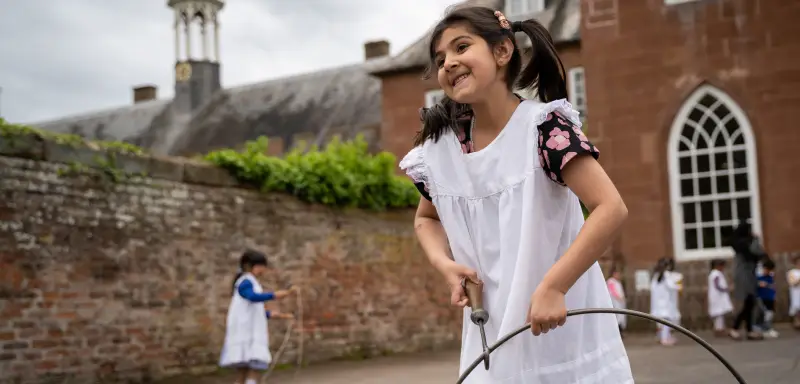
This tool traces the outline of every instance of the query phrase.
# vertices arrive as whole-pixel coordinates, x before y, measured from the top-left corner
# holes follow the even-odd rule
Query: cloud
[[[160,98],[171,98],[175,56],[173,16],[165,1],[117,0],[72,0],[68,1],[26,0],[5,7],[0,15],[0,116],[14,122],[31,122],[51,119],[132,103],[132,86],[147,83],[158,85]],[[393,55],[420,37],[455,0],[405,0],[401,3],[369,0],[237,0],[228,2],[220,15],[220,48],[222,59],[222,83],[227,87],[363,61],[363,43],[369,40],[389,39]]]

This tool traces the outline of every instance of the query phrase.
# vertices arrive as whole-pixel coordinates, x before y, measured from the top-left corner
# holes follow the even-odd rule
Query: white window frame
[[[518,0],[522,9],[518,10],[512,10],[512,1],[516,0],[505,0],[504,11],[505,15],[510,18],[518,16],[527,15],[543,11],[545,8],[545,0]]]
[[[585,68],[581,66],[577,67],[570,68],[568,72],[568,96],[570,102],[576,110],[580,113],[580,118],[584,122],[588,111],[587,100]],[[578,94],[579,82],[582,90],[579,95],[583,101],[583,103],[576,102],[576,94]],[[576,79],[580,77],[580,82]]]
[[[734,100],[724,92],[710,85],[702,85],[690,95],[677,113],[672,125],[669,137],[667,156],[669,179],[674,258],[678,261],[708,260],[715,258],[729,258],[733,256],[731,247],[723,247],[719,244],[714,249],[702,249],[702,240],[698,240],[698,249],[687,250],[684,238],[684,231],[687,227],[684,223],[682,204],[687,201],[715,201],[727,198],[733,199],[746,197],[750,198],[750,222],[753,232],[764,236],[762,229],[757,157],[754,135],[751,124],[746,115]],[[710,154],[720,152],[711,150],[713,143],[709,143],[709,149],[696,149],[689,145],[689,150],[679,151],[679,144],[682,138],[683,127],[689,120],[689,116],[705,95],[710,95],[730,111],[729,117],[737,121],[744,144],[732,145],[734,139],[729,139],[726,152],[745,149],[746,168],[745,172],[748,178],[748,191],[735,192],[733,186],[728,193],[714,193],[713,187],[717,181],[712,181],[712,194],[703,196],[681,197],[680,155],[690,156],[694,169],[698,155],[709,154],[710,167],[709,177],[714,180],[714,156]],[[713,222],[715,226],[715,236],[720,236],[719,225],[730,225],[736,228],[739,220],[734,212],[730,222],[721,222],[719,218],[719,210],[715,203],[713,210]],[[703,220],[697,207],[696,218],[698,229],[702,228]],[[710,112],[705,112],[700,119],[709,118],[717,119],[716,114],[712,117]],[[696,180],[697,174],[693,168],[691,175],[692,180]],[[723,124],[728,121],[726,116],[725,121],[719,121],[718,124]],[[699,188],[695,181],[694,192]],[[698,140],[707,140],[704,136]]]
[[[675,5],[688,3],[701,1],[699,0],[664,0],[664,4],[667,5]]]
[[[432,90],[425,92],[425,108],[429,108],[438,103],[445,95],[443,89],[439,89],[435,90]]]

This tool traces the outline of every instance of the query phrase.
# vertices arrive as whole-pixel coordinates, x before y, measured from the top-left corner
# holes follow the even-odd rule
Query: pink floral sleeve
[[[538,153],[540,162],[545,173],[555,182],[561,185],[566,185],[562,177],[561,173],[566,164],[578,155],[589,154],[597,160],[599,156],[599,151],[587,138],[578,126],[557,111],[549,114],[545,122],[539,125]]]

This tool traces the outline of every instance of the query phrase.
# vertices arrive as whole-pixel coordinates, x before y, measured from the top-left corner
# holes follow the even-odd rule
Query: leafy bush
[[[306,151],[301,147],[295,149],[282,158],[266,155],[268,138],[264,137],[247,142],[243,150],[222,149],[207,154],[204,159],[231,172],[241,182],[256,186],[265,192],[284,192],[295,196],[303,201],[341,207],[354,207],[377,210],[415,206],[419,200],[419,196],[412,182],[406,177],[397,175],[393,172],[397,159],[390,153],[384,152],[374,155],[369,153],[366,141],[360,136],[353,141],[343,142],[336,138],[321,150],[315,146]]]

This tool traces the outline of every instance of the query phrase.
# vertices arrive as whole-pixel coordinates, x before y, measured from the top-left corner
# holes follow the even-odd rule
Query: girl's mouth
[[[459,85],[462,82],[468,78],[469,73],[466,73],[459,76],[453,80],[453,87],[455,87]]]

